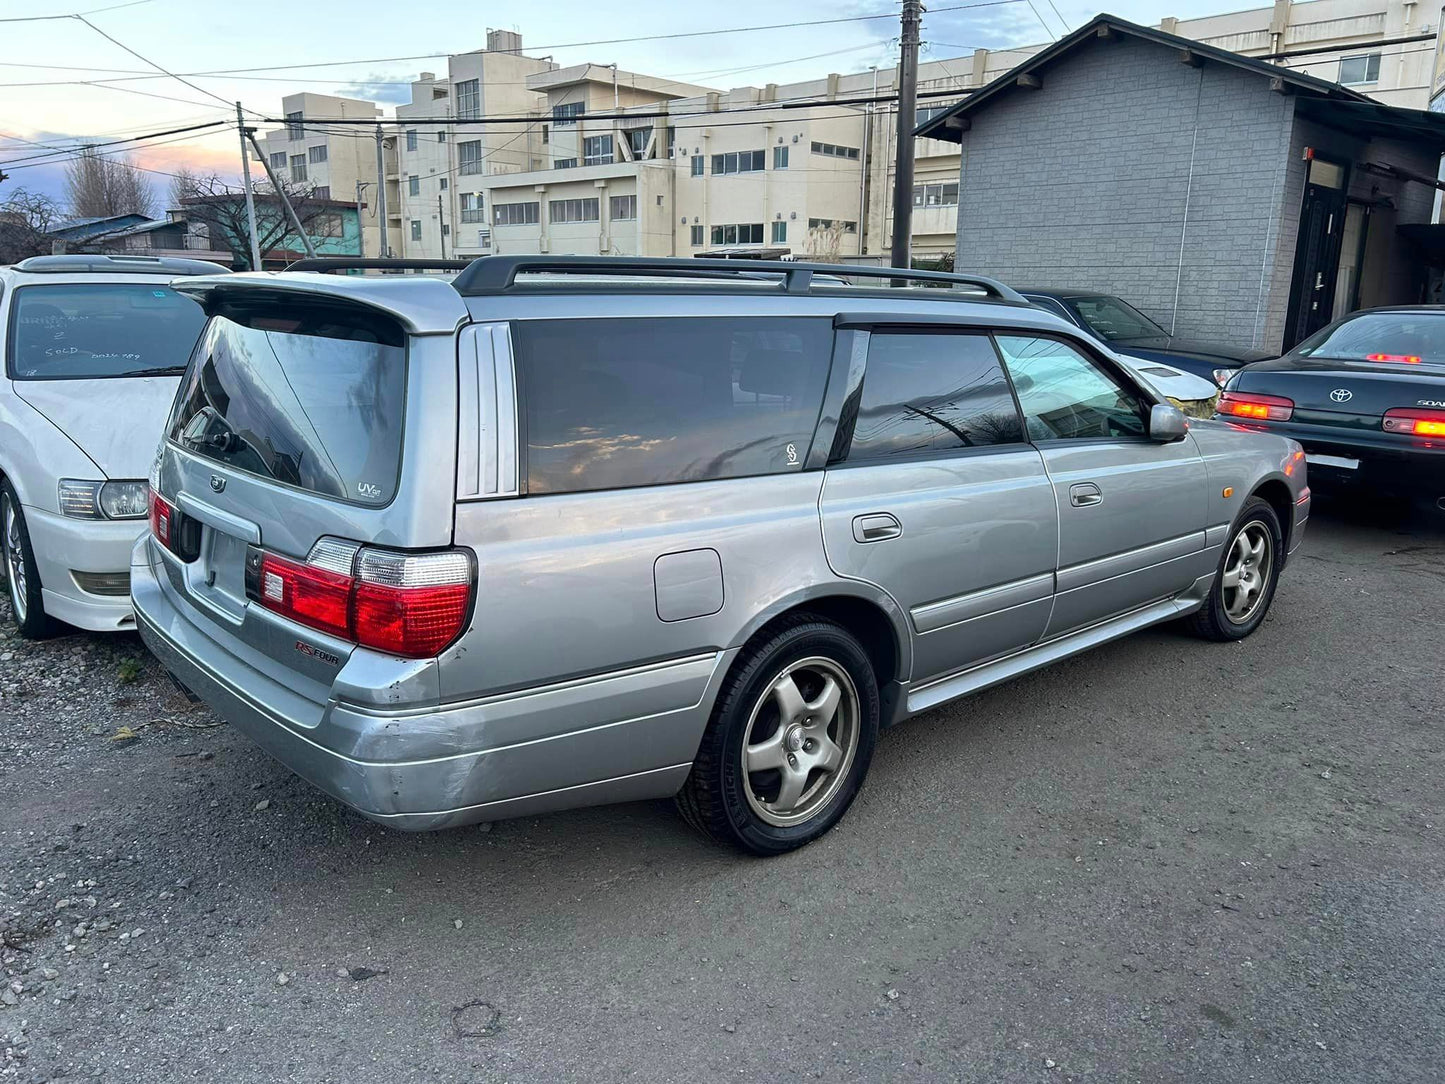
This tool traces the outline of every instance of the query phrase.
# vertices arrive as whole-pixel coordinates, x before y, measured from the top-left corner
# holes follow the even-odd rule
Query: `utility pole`
[[[446,226],[443,209],[443,198],[439,191],[437,197],[441,253],[441,258],[446,260]]]
[[[912,134],[916,121],[917,68],[921,14],[921,0],[903,0],[902,9],[897,123],[898,141],[895,174],[891,266],[898,268],[909,268],[911,263],[911,239],[912,193],[914,173],[914,142]]]
[[[244,189],[245,194],[252,270],[258,272],[262,270],[259,247],[254,197],[249,166],[249,153],[247,142],[252,130],[246,127],[244,122],[242,106],[239,100],[236,105],[238,124],[240,134]]]
[[[316,252],[313,244],[298,217],[281,183],[272,170],[269,162],[255,139],[251,129],[247,129],[246,133],[260,160],[289,220],[300,238],[307,257],[316,258]]]
[[[379,219],[380,234],[379,255],[383,258],[390,258],[388,213],[386,195],[386,184],[382,126],[378,123],[375,131]]]
[[[365,259],[364,223],[362,213],[363,204],[362,197],[366,183],[358,180],[355,183],[355,197],[358,219],[358,238],[359,256]]]

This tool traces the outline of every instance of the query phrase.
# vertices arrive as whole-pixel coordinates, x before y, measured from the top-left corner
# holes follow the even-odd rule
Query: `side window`
[[[1137,394],[1083,353],[1059,340],[1041,337],[997,335],[996,340],[1007,365],[1024,415],[1029,439],[1035,441],[1080,438],[1114,439],[1146,436],[1147,430],[1143,401]]]
[[[871,334],[862,391],[848,459],[852,461],[992,445],[1024,442],[1023,432],[1013,397],[993,346],[987,334],[891,333]]]
[[[670,318],[517,321],[511,330],[525,408],[527,489],[532,494],[570,492],[801,471],[816,427],[830,365],[833,339],[832,320],[811,318]]]

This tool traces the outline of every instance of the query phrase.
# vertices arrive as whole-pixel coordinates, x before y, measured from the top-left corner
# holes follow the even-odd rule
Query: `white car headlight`
[[[148,513],[149,486],[147,482],[130,480],[105,482],[73,479],[61,479],[58,488],[59,507],[62,514],[71,518],[99,520],[104,519],[120,520],[144,518]]]

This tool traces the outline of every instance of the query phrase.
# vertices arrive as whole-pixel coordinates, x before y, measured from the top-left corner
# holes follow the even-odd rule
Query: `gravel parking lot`
[[[135,637],[72,636],[37,645],[0,639],[0,1080],[469,1081],[887,1080],[1410,1081],[1445,1078],[1445,766],[1441,722],[1445,693],[1445,524],[1438,515],[1382,524],[1379,512],[1321,508],[1263,629],[1244,645],[1204,645],[1167,628],[1148,632],[936,712],[884,735],[863,795],[836,831],[804,851],[767,862],[718,851],[690,833],[664,802],[585,811],[424,836],[394,834],[343,810],[173,692]]]

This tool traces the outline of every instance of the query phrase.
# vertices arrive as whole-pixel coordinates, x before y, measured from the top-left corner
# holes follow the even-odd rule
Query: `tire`
[[[42,639],[54,634],[57,624],[44,611],[41,583],[20,501],[12,486],[7,480],[0,484],[0,557],[4,564],[4,585],[11,602],[12,617],[23,638]]]
[[[1218,642],[1237,641],[1249,636],[1263,621],[1273,600],[1284,555],[1282,530],[1276,513],[1268,501],[1252,496],[1245,503],[1225,545],[1211,590],[1202,607],[1186,620],[1189,630],[1200,637]]]
[[[838,823],[860,789],[871,761],[879,726],[880,704],[876,678],[866,652],[851,634],[832,622],[805,613],[788,620],[749,648],[723,685],[688,778],[676,800],[684,819],[711,839],[763,856],[784,853],[809,843]],[[762,766],[745,771],[745,759]]]

